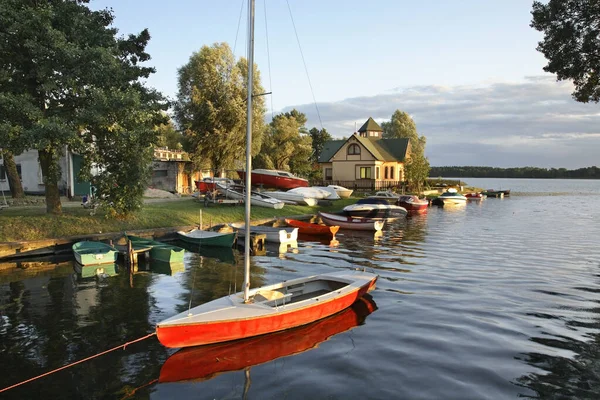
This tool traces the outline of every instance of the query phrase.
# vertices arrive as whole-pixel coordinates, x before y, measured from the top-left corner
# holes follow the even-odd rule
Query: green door
[[[74,195],[79,196],[85,195],[89,195],[91,187],[90,182],[83,182],[79,181],[78,176],[80,170],[83,162],[82,157],[79,155],[72,154],[73,173],[74,185]]]

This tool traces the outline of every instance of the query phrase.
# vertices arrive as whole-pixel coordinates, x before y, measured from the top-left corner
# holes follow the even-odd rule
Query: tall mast
[[[254,33],[254,0],[248,0],[248,46],[247,99],[247,116],[246,139],[246,164],[245,187],[245,227],[246,231],[245,235],[244,252],[244,302],[247,302],[249,298],[250,278],[250,236],[251,202],[251,150],[252,128],[252,105],[253,83]]]

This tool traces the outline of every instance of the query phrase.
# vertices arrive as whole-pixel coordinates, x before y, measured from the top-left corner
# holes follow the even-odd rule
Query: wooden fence
[[[320,186],[337,185],[357,191],[376,191],[393,190],[397,192],[404,192],[406,187],[405,182],[401,181],[379,181],[367,179],[360,180],[347,181],[333,180],[313,181],[309,183],[313,186]]]

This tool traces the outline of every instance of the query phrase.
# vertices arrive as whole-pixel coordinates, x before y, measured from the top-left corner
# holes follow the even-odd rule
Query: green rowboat
[[[126,238],[131,241],[133,246],[139,245],[140,246],[150,246],[150,259],[165,262],[182,262],[184,258],[184,249],[178,247],[150,239],[134,236],[126,235]]]
[[[181,231],[177,232],[179,238],[185,242],[202,246],[226,247],[231,248],[237,237],[237,232],[229,232],[225,233],[195,229],[193,230],[186,232]]]
[[[89,241],[76,242],[72,247],[76,261],[83,266],[90,265],[109,264],[113,264],[117,261],[118,251],[117,249],[105,243]]]

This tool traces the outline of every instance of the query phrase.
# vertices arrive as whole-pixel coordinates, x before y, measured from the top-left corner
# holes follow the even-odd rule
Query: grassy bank
[[[79,207],[64,207],[62,216],[53,216],[45,214],[45,207],[33,208],[10,208],[0,211],[0,242],[31,240],[37,240],[95,233],[118,232],[129,230],[157,228],[199,224],[199,210],[202,210],[203,225],[239,222],[244,221],[244,207],[224,205],[204,207],[199,203],[189,199],[184,200],[146,204],[143,209],[133,215],[127,221],[120,221],[106,218],[102,215],[89,216],[89,211]],[[277,210],[260,207],[252,207],[252,220],[257,220],[274,217],[281,217],[304,214],[315,214],[319,210],[328,211],[339,210],[346,205],[354,203],[356,199],[337,200],[332,206],[322,207],[295,206],[287,205],[282,210]]]

